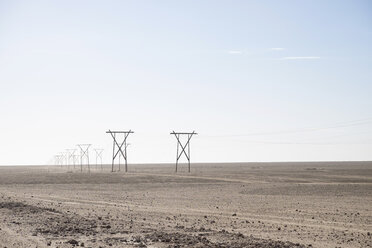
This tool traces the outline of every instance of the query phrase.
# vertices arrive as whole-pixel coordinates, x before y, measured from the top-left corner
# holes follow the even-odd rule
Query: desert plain
[[[178,173],[174,173],[174,164],[130,164],[127,173],[122,171],[110,172],[111,168],[108,164],[102,168],[92,165],[89,174],[86,165],[80,173],[80,167],[36,166],[0,166],[0,248],[25,247],[183,247],[372,247],[372,162],[312,162],[310,163],[235,163],[191,164],[191,173],[187,172],[186,165],[181,164]]]

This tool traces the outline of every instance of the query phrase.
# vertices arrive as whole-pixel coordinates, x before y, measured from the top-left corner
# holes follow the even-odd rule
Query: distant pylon
[[[54,156],[55,160],[55,165],[58,165],[56,166],[60,165],[62,167],[61,159],[61,155],[56,155]]]
[[[112,167],[112,172],[114,171],[114,167],[115,159],[119,154],[124,158],[125,164],[125,172],[129,171],[128,170],[127,165],[127,158],[128,160],[127,153],[127,139],[129,135],[129,134],[134,133],[134,132],[130,130],[128,131],[112,131],[110,130],[105,133],[109,133],[112,136],[113,140],[113,148]],[[124,135],[123,140],[120,145],[119,143],[118,143],[116,134],[122,134]],[[119,162],[119,172],[120,170],[120,160]],[[124,152],[122,149],[124,146]],[[115,149],[117,146],[117,152],[116,149]]]
[[[174,131],[169,134],[174,135],[176,135],[175,136],[177,140],[177,148],[176,165],[175,172],[177,172],[178,162],[182,154],[184,154],[188,161],[188,172],[190,172],[190,141],[193,135],[197,135],[198,134],[194,131],[190,133],[186,132],[176,132]],[[183,145],[180,138],[180,135],[187,135],[187,142]],[[179,146],[181,149],[180,153],[179,151]],[[186,147],[188,152],[186,154]]]
[[[61,152],[60,155],[61,168],[64,164],[67,165],[67,157],[66,152]]]
[[[90,172],[89,155],[89,147],[92,145],[90,144],[80,144],[76,145],[80,148],[80,158],[81,172],[82,172],[83,164],[84,158],[88,166],[88,172]]]
[[[75,151],[76,153],[77,149],[66,149],[67,160],[68,168],[69,170],[69,166],[73,164],[74,166],[74,170],[75,168],[75,163],[74,159]]]
[[[79,164],[80,162],[80,155],[79,154],[75,154],[73,157],[73,161],[74,167],[75,170],[75,165]]]
[[[96,169],[98,169],[98,161],[99,161],[101,166],[101,170],[103,170],[103,166],[102,163],[103,159],[102,156],[103,158],[103,153],[104,149],[94,149],[96,154]]]

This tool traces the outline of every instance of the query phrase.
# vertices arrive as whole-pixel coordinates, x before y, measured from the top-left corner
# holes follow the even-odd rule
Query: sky
[[[170,135],[170,131],[189,132],[195,130],[198,134],[191,139],[191,162],[239,162],[372,160],[372,1],[329,1],[325,0],[303,1],[214,1],[203,0],[165,1],[136,0],[130,1],[17,1],[0,0],[0,165],[43,164],[53,163],[53,156],[70,149],[77,149],[77,144],[91,143],[91,161],[95,161],[94,148],[104,148],[104,163],[110,163],[112,154],[112,139],[106,130],[134,130],[128,138],[128,163],[173,163],[176,156],[176,138]]]

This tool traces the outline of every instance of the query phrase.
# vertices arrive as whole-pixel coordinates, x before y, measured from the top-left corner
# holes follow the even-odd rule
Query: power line
[[[298,129],[287,130],[268,132],[258,132],[254,133],[238,134],[234,134],[212,135],[200,135],[200,137],[207,138],[213,138],[234,137],[255,136],[276,135],[285,134],[298,133],[311,132],[318,131],[348,127],[358,126],[362,125],[366,125],[372,123],[372,118],[367,118],[369,119],[365,119],[352,121],[337,123],[331,126],[317,127],[306,128]]]
[[[257,144],[279,145],[355,145],[372,144],[372,139],[368,139],[370,140],[366,140],[357,142],[296,142],[280,141],[274,142],[276,141],[255,141],[251,140],[245,141],[238,141],[241,142]]]

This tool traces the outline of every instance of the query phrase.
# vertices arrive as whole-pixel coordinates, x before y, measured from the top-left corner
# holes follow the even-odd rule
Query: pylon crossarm
[[[122,133],[126,134],[135,133],[131,130],[127,131],[114,131],[108,130],[110,131],[106,131],[106,133],[111,133],[115,134],[118,133]]]

